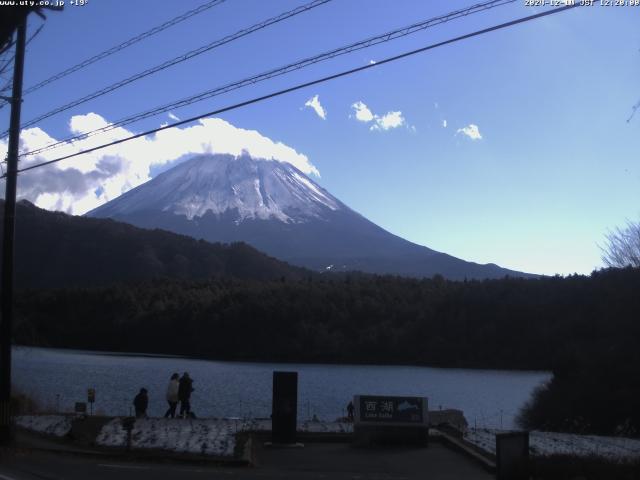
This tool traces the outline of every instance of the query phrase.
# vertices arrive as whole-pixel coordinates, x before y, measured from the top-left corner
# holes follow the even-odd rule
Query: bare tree
[[[636,267],[640,267],[640,222],[627,221],[626,227],[622,228],[618,227],[606,235],[606,240],[607,244],[601,248],[602,252],[602,260],[606,266],[620,268],[628,266]]]

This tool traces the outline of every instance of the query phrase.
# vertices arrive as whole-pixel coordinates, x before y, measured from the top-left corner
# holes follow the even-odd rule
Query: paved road
[[[205,464],[183,464],[155,462],[133,462],[86,456],[39,452],[19,453],[4,453],[0,461],[0,480],[96,480],[110,479],[124,480],[205,479],[311,480],[326,479],[349,480],[409,480],[413,479],[446,480],[487,480],[495,478],[465,457],[441,445],[432,443],[428,448],[378,449],[355,449],[345,444],[333,444],[317,443],[298,449],[265,449],[259,444],[255,450],[256,467],[228,467]]]

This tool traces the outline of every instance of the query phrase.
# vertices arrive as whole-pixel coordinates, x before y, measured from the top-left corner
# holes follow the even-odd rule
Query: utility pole
[[[10,409],[11,391],[11,343],[13,318],[14,256],[14,242],[17,176],[18,155],[20,132],[20,120],[22,97],[22,88],[26,34],[26,15],[17,26],[16,35],[16,46],[11,104],[11,111],[7,163],[2,259],[2,282],[0,336],[0,444],[9,444],[12,439],[11,413]]]

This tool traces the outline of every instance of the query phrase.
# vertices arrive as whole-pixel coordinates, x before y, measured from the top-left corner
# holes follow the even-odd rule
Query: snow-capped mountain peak
[[[87,214],[94,217],[109,217],[145,228],[159,228],[214,242],[245,242],[268,254],[291,263],[321,271],[345,271],[356,270],[378,273],[388,273],[420,277],[441,274],[449,278],[494,278],[506,275],[527,276],[491,264],[481,265],[456,258],[410,242],[388,232],[346,206],[291,164],[275,160],[258,160],[244,154],[239,156],[227,155],[202,155],[182,163]]]
[[[247,219],[276,220],[287,223],[298,223],[307,221],[312,218],[321,218],[325,212],[345,208],[343,204],[291,164],[272,160],[255,159],[246,154],[240,156],[226,155],[202,155],[189,160],[159,175],[149,182],[126,193],[116,200],[93,211],[98,216],[125,215],[152,209],[185,216],[190,220],[203,216],[208,212],[218,216],[230,212],[236,215],[235,223],[239,223]]]

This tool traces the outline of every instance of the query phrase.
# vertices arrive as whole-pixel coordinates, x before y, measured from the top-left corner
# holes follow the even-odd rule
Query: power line
[[[0,67],[0,74],[4,73],[6,69],[13,65],[15,55],[11,55],[7,61],[1,66]]]
[[[10,40],[4,45],[0,45],[0,54],[3,54],[15,45],[15,41],[11,40]]]
[[[388,42],[458,18],[481,12],[496,7],[515,2],[517,0],[491,0],[459,10],[387,32],[338,48],[238,81],[218,87],[130,116],[100,128],[73,136],[23,154],[22,156],[35,155],[61,146],[73,141],[90,137],[157,115],[226,93],[298,70],[320,62],[382,43]]]
[[[344,71],[328,76],[281,90],[259,97],[199,115],[180,121],[107,143],[85,150],[17,170],[21,173],[68,159],[156,133],[161,131],[179,126],[207,117],[219,114],[266,100],[308,87],[353,74],[362,71],[373,68],[446,45],[523,23],[578,7],[579,3],[556,8],[507,22],[443,41],[381,60],[373,64],[369,64]]]
[[[78,99],[56,108],[29,121],[22,125],[24,127],[32,126],[45,119],[74,107],[82,104],[111,92],[124,86],[175,65],[195,57],[213,49],[233,41],[274,24],[278,23],[292,17],[305,12],[329,2],[333,0],[314,0],[306,4],[259,23],[218,40],[164,62],[161,64],[148,69]],[[4,131],[2,137],[6,136],[8,132]]]
[[[8,79],[6,83],[1,87],[0,88],[0,94],[1,94],[9,90],[12,84],[12,79]]]
[[[13,65],[15,57],[15,52],[4,65],[0,67],[0,75],[4,74],[6,69],[10,66],[12,67],[7,71],[7,75],[13,74]],[[31,41],[41,32],[45,25],[43,22],[36,30],[26,41],[25,46],[28,46]],[[0,93],[4,92],[10,88],[14,80],[10,79],[0,89]],[[4,103],[0,104],[0,109],[2,109],[5,105],[11,103],[7,101]]]
[[[102,52],[93,56],[65,70],[26,89],[23,95],[31,93],[45,86],[69,75],[96,62],[116,53],[145,39],[169,28],[224,2],[226,0],[211,0],[201,5],[155,27]]]
[[[625,122],[630,123],[633,118],[640,107],[640,100],[639,102],[635,104],[632,108],[632,112],[630,116],[627,120],[627,121]]]

